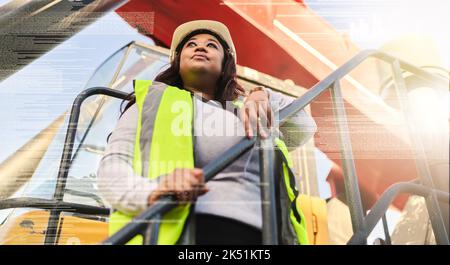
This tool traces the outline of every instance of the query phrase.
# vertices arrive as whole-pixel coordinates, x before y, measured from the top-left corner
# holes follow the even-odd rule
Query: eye
[[[192,41],[191,41],[187,43],[186,46],[187,47],[193,47],[193,45],[196,46],[196,43]]]
[[[216,49],[218,48],[216,44],[212,43],[210,43],[206,46],[210,47],[210,46]]]

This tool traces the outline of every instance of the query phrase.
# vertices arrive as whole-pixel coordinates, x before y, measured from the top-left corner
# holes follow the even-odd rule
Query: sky
[[[83,30],[19,71],[15,74],[0,82],[0,104],[1,108],[0,115],[1,124],[0,137],[0,162],[5,159],[28,140],[48,125],[64,111],[70,107],[76,95],[85,88],[86,83],[97,67],[114,52],[133,40],[139,40],[153,45],[152,40],[138,33],[119,17],[116,13],[112,12],[103,17]]]
[[[338,31],[349,36],[351,40],[355,43],[362,49],[367,49],[371,48],[378,49],[386,43],[400,37],[415,34],[431,38],[434,42],[442,60],[442,64],[445,68],[450,69],[450,25],[450,1],[446,0],[429,0],[425,1],[421,0],[305,0],[306,4],[317,14],[326,19]]]

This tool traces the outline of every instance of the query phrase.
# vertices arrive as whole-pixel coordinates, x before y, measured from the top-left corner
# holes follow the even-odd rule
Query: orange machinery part
[[[10,218],[2,226],[0,230],[0,244],[5,245],[43,245],[45,237],[45,232],[47,228],[49,216],[49,212],[40,210],[32,210],[16,217]],[[108,237],[108,223],[106,222],[93,220],[62,214],[60,218],[57,243],[59,245],[66,245],[81,244],[85,245],[102,243],[101,242]]]

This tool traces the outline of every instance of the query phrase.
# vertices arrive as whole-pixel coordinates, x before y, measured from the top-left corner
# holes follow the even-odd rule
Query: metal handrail
[[[333,102],[336,107],[335,115],[341,120],[346,117],[342,96],[340,92],[339,80],[369,57],[374,57],[387,62],[396,64],[400,67],[429,81],[440,85],[445,84],[445,80],[387,54],[374,50],[367,50],[361,52],[310,89],[302,96],[280,111],[279,116],[281,126],[290,117],[315,100],[320,94],[329,89],[333,89]],[[86,90],[78,95],[73,104],[58,175],[56,188],[53,200],[54,204],[51,210],[45,244],[55,244],[55,235],[57,231],[57,225],[61,211],[58,207],[62,202],[68,173],[70,166],[73,146],[81,105],[87,97],[98,94],[102,94],[126,100],[128,93],[103,87],[94,87]],[[366,235],[368,230],[367,221],[364,217],[359,190],[351,146],[347,145],[349,139],[348,130],[339,130],[342,149],[341,154],[344,161],[344,179],[348,204],[350,209],[355,235],[360,234]],[[144,229],[147,221],[159,214],[163,214],[175,206],[174,198],[169,196],[163,196],[159,201],[147,209],[105,242],[105,244],[124,244]],[[254,146],[256,142],[256,136],[252,139],[244,138],[239,142],[203,168],[206,182]],[[442,215],[434,200],[427,205],[428,211],[436,213],[436,217],[431,223],[443,222]],[[444,227],[444,235],[437,242],[448,245],[448,237]],[[433,225],[434,234],[442,233],[440,225]],[[428,175],[423,176],[432,186],[431,177]],[[432,195],[436,198],[436,194],[433,189]],[[358,242],[366,243],[364,238]]]
[[[447,81],[439,76],[434,75],[426,71],[385,53],[374,50],[367,50],[361,52],[328,76],[309,90],[301,97],[285,108],[286,115],[280,113],[280,119],[284,119],[287,115],[289,117],[310,103],[323,92],[329,88],[334,89],[339,88],[338,81],[370,56],[395,65],[397,69],[402,68],[416,75],[433,84],[441,86],[448,85]],[[366,231],[362,206],[360,203],[359,189],[356,175],[353,172],[354,164],[350,146],[343,145],[343,140],[348,137],[347,131],[340,130],[341,154],[344,161],[351,161],[346,168],[344,165],[344,181],[347,200],[350,210],[352,221],[353,231]],[[427,200],[427,208],[430,213],[431,221],[439,244],[449,244],[448,234],[445,227],[441,211],[437,202],[436,195],[433,192]],[[428,167],[424,159],[423,152],[423,148],[415,148],[415,150],[421,150],[422,154],[416,163],[418,165],[418,171],[421,172],[420,176],[424,183],[431,188],[434,188]],[[414,145],[421,144],[414,133],[410,122],[407,118],[409,126],[408,130],[413,141]],[[346,116],[344,112],[337,115],[343,115],[340,120]],[[335,111],[343,110],[343,108],[336,107]],[[340,95],[336,99],[343,99]],[[405,92],[403,88],[402,92]]]
[[[66,183],[70,167],[73,147],[79,120],[81,106],[85,99],[91,96],[101,94],[121,99],[127,99],[128,95],[127,93],[105,87],[93,87],[82,92],[76,97],[72,106],[70,117],[68,124],[61,160],[56,182],[56,187],[52,200],[45,199],[25,197],[6,199],[0,200],[0,209],[23,208],[33,208],[46,209],[50,210],[49,220],[45,237],[44,244],[55,244],[57,239],[57,228],[59,221],[61,212],[66,211],[84,214],[108,216],[111,210],[107,208],[67,202],[63,201]]]
[[[166,195],[162,197],[150,207],[134,218],[132,222],[129,223],[116,233],[102,243],[110,245],[124,244],[130,240],[144,229],[147,225],[147,221],[159,214],[163,214],[168,211],[174,208],[178,203],[174,201],[174,197]],[[256,141],[254,136],[253,140],[245,138],[233,146],[217,158],[204,167],[203,168],[203,174],[206,182],[210,181],[215,175],[232,163],[247,151],[252,148]]]
[[[421,180],[424,185],[431,188],[435,188],[430,169],[426,160],[426,156],[422,142],[418,135],[416,133],[415,123],[410,110],[411,108],[408,98],[408,93],[404,78],[401,73],[401,67],[399,59],[396,59],[390,62],[392,69],[394,80],[395,80],[397,97],[399,101],[403,115],[405,119],[411,141],[415,151],[415,164]],[[435,236],[437,243],[449,244],[448,229],[445,224],[438,201],[436,193],[432,192],[425,199],[429,215]]]
[[[275,174],[277,174],[276,170],[279,165],[275,165],[276,161],[278,163],[282,162],[275,160],[274,142],[271,136],[266,139],[259,138],[258,144],[259,152],[259,168],[261,188],[262,216],[262,239],[262,243],[265,245],[277,245],[281,242],[279,240],[280,232],[277,224],[282,220],[278,220],[277,211],[277,202],[276,194],[277,186]]]
[[[59,202],[63,201],[64,192],[72,158],[73,147],[79,120],[81,105],[85,99],[93,95],[101,94],[111,96],[116,98],[125,99],[127,98],[128,94],[124,92],[103,87],[94,87],[81,92],[75,99],[72,107],[65,140],[60,167],[58,173],[55,192],[53,198],[53,200],[57,202],[51,209],[44,244],[49,244],[51,245],[56,243],[56,238],[57,228],[60,216],[63,209],[59,208]]]
[[[322,93],[328,89],[334,90],[333,101],[343,106],[343,99],[340,93],[339,80],[341,79],[365,60],[370,57],[374,57],[389,63],[398,63],[398,66],[431,82],[440,85],[445,84],[445,80],[441,78],[385,53],[374,50],[365,50],[355,56],[324,79],[311,88],[302,96],[280,111],[280,124],[281,126],[286,120],[309,104]],[[351,146],[345,145],[345,142],[349,142],[348,130],[343,131],[339,131],[342,149],[341,152],[344,162],[344,178],[346,190],[347,202],[349,206],[351,214],[352,224],[355,234],[367,231],[364,216],[355,168]],[[168,196],[164,196],[161,200],[150,207],[111,237],[104,241],[105,244],[124,244],[140,232],[145,226],[147,221],[154,217],[157,214],[162,214],[173,208],[175,204],[172,197]],[[254,145],[255,139],[250,140],[244,139],[238,143],[223,154],[219,156],[218,160],[213,161],[204,168],[205,178],[208,181],[213,175],[212,168],[217,173],[235,160]],[[442,237],[439,243],[448,244],[448,237],[446,232],[441,225],[435,225],[432,229],[440,230],[435,233],[441,233]],[[443,224],[443,220],[441,212],[438,206],[434,203],[426,206],[432,211],[436,212],[440,223]],[[340,118],[346,117],[344,108],[338,108],[341,110],[334,114]],[[422,177],[430,181],[431,177],[428,175]],[[224,160],[228,163],[219,163]]]
[[[17,198],[5,199],[1,200],[0,206],[0,210],[6,209],[17,208],[30,208],[49,209],[53,209],[55,206],[62,211],[69,212],[74,212],[84,214],[99,215],[106,216],[110,214],[110,209],[108,208],[87,205],[54,200],[43,199],[26,197]]]
[[[429,188],[423,185],[418,184],[409,182],[400,182],[392,185],[385,191],[364,219],[366,226],[366,231],[358,231],[352,236],[348,242],[348,244],[361,244],[369,235],[375,227],[379,221],[385,214],[393,200],[401,193],[406,193],[418,195],[426,198],[428,196],[433,193],[435,193],[440,201],[444,202],[449,203],[450,198],[450,194],[442,191]]]

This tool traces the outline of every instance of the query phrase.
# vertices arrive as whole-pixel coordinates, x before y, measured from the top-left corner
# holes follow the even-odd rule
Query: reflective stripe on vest
[[[152,86],[152,80],[135,80],[135,88],[136,104],[138,108],[138,121],[135,140],[133,166],[134,172],[139,175],[154,179],[171,172],[177,167],[194,168],[192,132],[193,106],[191,93],[172,86],[168,86],[158,89]],[[178,206],[164,215],[159,228],[158,239],[158,244],[167,245],[175,244],[181,236],[190,208],[190,204],[183,206]],[[110,216],[109,235],[113,234],[119,230],[126,224],[131,221],[133,217],[117,211]],[[143,238],[139,235],[132,239],[128,244],[143,244]],[[148,144],[150,134],[152,141]]]

